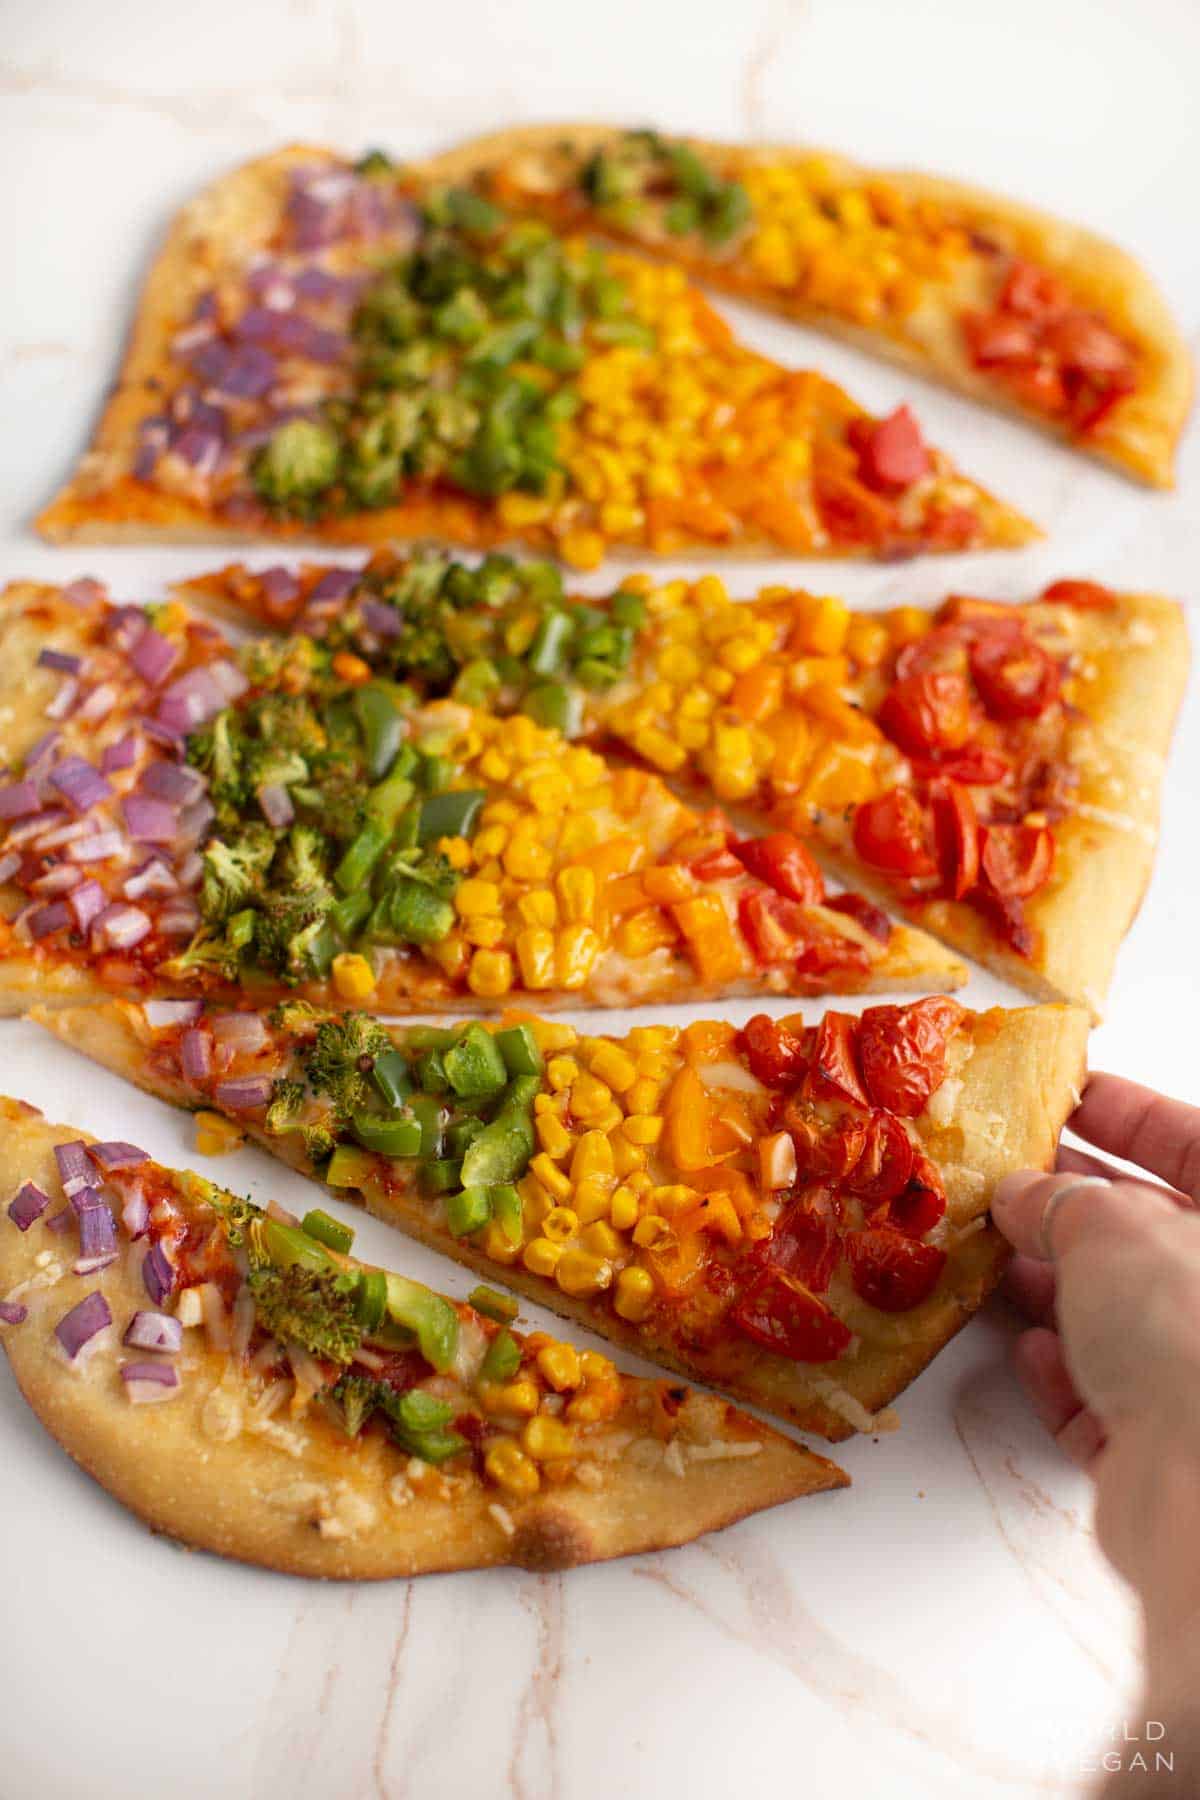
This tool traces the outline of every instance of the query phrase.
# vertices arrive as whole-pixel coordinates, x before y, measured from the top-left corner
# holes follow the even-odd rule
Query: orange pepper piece
[[[729,705],[740,717],[756,724],[779,710],[782,697],[784,673],[782,665],[765,662],[752,667],[737,678],[729,696]]]
[[[697,894],[671,905],[670,910],[685,940],[703,982],[715,984],[735,979],[743,970],[745,963],[744,953],[735,936],[729,917],[721,900],[714,894]]]
[[[712,1164],[709,1139],[713,1110],[709,1092],[692,1067],[686,1064],[676,1076],[666,1098],[664,1109],[663,1146],[668,1157],[682,1171],[689,1172],[704,1169]]]

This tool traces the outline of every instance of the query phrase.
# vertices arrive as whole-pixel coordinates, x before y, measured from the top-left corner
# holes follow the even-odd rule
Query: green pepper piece
[[[404,1450],[424,1461],[436,1464],[467,1449],[466,1440],[456,1432],[445,1429],[453,1415],[453,1409],[449,1403],[437,1399],[417,1387],[405,1393],[394,1406],[387,1408],[395,1439]]]
[[[517,320],[510,323],[494,327],[475,343],[468,352],[465,360],[469,367],[480,369],[503,369],[516,360],[534,341],[538,334],[538,326],[535,320]]]
[[[571,738],[579,734],[583,720],[583,697],[577,690],[560,681],[541,683],[526,693],[521,709],[540,726],[559,731],[564,737]]]
[[[523,1203],[517,1188],[507,1183],[491,1187],[492,1214],[509,1242],[519,1247],[523,1238]]]
[[[319,928],[308,936],[304,951],[305,973],[311,973],[321,978],[328,977],[334,956],[340,951],[341,942],[327,918],[321,922]]]
[[[424,882],[402,876],[394,882],[372,916],[370,932],[378,941],[421,944],[436,943],[445,937],[454,924],[455,912],[453,904]]]
[[[374,1083],[385,1103],[393,1109],[400,1109],[412,1091],[412,1081],[407,1060],[400,1051],[393,1048],[384,1051],[375,1057],[371,1072]]]
[[[330,1270],[332,1266],[329,1256],[315,1240],[299,1227],[293,1226],[267,1216],[253,1222],[252,1237],[272,1265],[278,1268],[298,1267],[321,1272]]]
[[[645,603],[639,595],[622,589],[617,591],[612,597],[610,609],[614,619],[618,624],[636,632],[644,625],[646,617]]]
[[[700,223],[700,207],[694,199],[680,198],[671,203],[666,209],[664,215],[664,223],[667,231],[675,235],[686,235],[695,231]]]
[[[333,1188],[351,1188],[362,1189],[374,1171],[374,1159],[362,1149],[348,1144],[339,1144],[335,1148],[322,1178]]]
[[[406,775],[397,774],[394,768],[387,778],[371,789],[366,799],[365,808],[368,817],[392,828],[403,810],[412,798],[414,791],[413,781]]]
[[[422,1091],[427,1094],[445,1093],[449,1085],[441,1048],[430,1048],[418,1057],[415,1067],[416,1078]]]
[[[459,1331],[457,1315],[451,1303],[412,1280],[389,1272],[386,1276],[388,1315],[394,1322],[415,1332],[422,1354],[437,1371],[445,1370],[453,1360],[457,1347]]]
[[[511,1076],[530,1076],[540,1074],[544,1067],[544,1061],[531,1027],[525,1023],[496,1031],[493,1040],[503,1059],[506,1069]]]
[[[703,225],[704,235],[712,242],[723,243],[736,234],[752,217],[752,206],[748,192],[739,182],[728,182],[713,201]]]
[[[510,1111],[506,1106],[491,1123],[487,1125],[467,1151],[462,1166],[464,1184],[492,1186],[512,1181],[524,1173],[534,1149],[533,1127],[530,1117],[518,1110]]]
[[[376,1331],[386,1315],[387,1305],[387,1276],[383,1270],[370,1269],[361,1271],[360,1282],[356,1297],[356,1316],[365,1333]]]
[[[343,937],[349,941],[371,911],[371,898],[368,889],[360,888],[344,896],[332,906],[327,916],[329,924]]]
[[[424,792],[432,794],[442,791],[449,787],[455,772],[455,765],[448,757],[439,753],[423,752],[415,774],[417,781]]]
[[[499,1092],[507,1083],[507,1072],[503,1057],[491,1032],[478,1023],[472,1023],[463,1032],[456,1044],[445,1052],[443,1060],[447,1079],[455,1093],[462,1097],[489,1096]]]
[[[402,1116],[390,1118],[360,1110],[352,1116],[352,1129],[359,1142],[368,1149],[389,1157],[404,1158],[417,1156],[420,1152],[423,1136],[421,1125],[415,1118]]]
[[[480,1367],[480,1380],[501,1384],[510,1381],[520,1368],[521,1360],[521,1349],[508,1329],[502,1329],[493,1337]]]
[[[447,1227],[455,1238],[471,1235],[486,1225],[491,1215],[491,1206],[487,1187],[473,1186],[448,1195],[445,1202]]]
[[[379,781],[386,776],[394,761],[404,736],[404,723],[391,695],[379,684],[371,683],[355,689],[352,704],[363,737],[367,769],[373,781]]]
[[[355,1235],[354,1230],[321,1209],[309,1209],[302,1221],[302,1230],[317,1242],[338,1253],[348,1254],[353,1244]]]
[[[486,790],[456,789],[435,794],[423,802],[420,811],[417,836],[421,845],[442,837],[469,837],[479,813],[488,797]]]
[[[476,708],[484,706],[501,685],[501,677],[495,663],[485,658],[476,658],[464,665],[457,676],[452,689],[452,697],[462,703]]]
[[[406,1103],[407,1110],[421,1127],[421,1142],[418,1154],[422,1160],[427,1161],[439,1157],[442,1151],[443,1128],[441,1103],[435,1094],[427,1092],[413,1094]]]
[[[432,1197],[461,1188],[461,1160],[454,1158],[440,1158],[421,1163],[418,1171],[420,1184],[423,1192]]]
[[[502,1110],[506,1113],[527,1113],[532,1106],[533,1099],[542,1090],[542,1082],[540,1076],[521,1074],[513,1079],[504,1098]]]
[[[566,650],[575,630],[574,620],[566,611],[550,610],[544,614],[537,627],[528,649],[525,660],[533,673],[544,676],[556,674],[562,666]]]
[[[485,1128],[483,1121],[477,1117],[468,1117],[457,1121],[448,1128],[445,1138],[445,1147],[450,1156],[461,1159],[472,1144]]]
[[[369,818],[348,847],[333,873],[334,884],[345,894],[363,886],[374,865],[390,841],[392,829],[381,820]]]
[[[468,1302],[478,1313],[503,1325],[509,1324],[518,1316],[519,1304],[515,1297],[502,1293],[484,1283],[474,1288],[468,1296]]]
[[[452,1046],[458,1039],[458,1030],[453,1027],[442,1027],[415,1025],[404,1028],[405,1048],[416,1051],[436,1050],[443,1051]]]

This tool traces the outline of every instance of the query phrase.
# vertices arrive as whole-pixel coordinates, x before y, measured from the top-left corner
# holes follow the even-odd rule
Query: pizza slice
[[[569,599],[549,565],[516,565],[494,557],[472,571],[432,552],[407,561],[382,551],[361,571],[227,569],[189,584],[198,600],[284,628],[296,623],[430,694],[478,683],[494,707],[549,714],[580,739],[654,769],[674,785],[806,840],[838,875],[1038,996],[1102,1007],[1117,950],[1148,882],[1157,837],[1163,761],[1188,674],[1187,634],[1181,607],[1157,595],[1117,593],[1090,581],[1060,580],[1019,606],[953,596],[935,611],[908,605],[856,614],[835,598],[769,586],[751,603],[735,603],[716,577],[659,584],[635,575],[605,599]],[[445,645],[443,668],[422,665],[423,643],[431,632]],[[770,857],[771,836],[751,856]]]
[[[559,229],[586,229],[635,244],[717,287],[824,330],[1011,412],[1155,486],[1170,486],[1174,453],[1189,409],[1192,381],[1189,351],[1157,287],[1131,257],[1090,231],[963,183],[910,172],[867,168],[828,152],[792,146],[738,146],[595,126],[546,125],[513,129],[463,145],[447,165],[452,176],[518,213],[543,215]]]
[[[194,1174],[164,1168],[128,1142],[95,1142],[14,1100],[0,1099],[4,1130],[0,1164],[0,1339],[24,1396],[45,1427],[88,1473],[150,1527],[194,1547],[296,1575],[374,1580],[497,1565],[558,1569],[679,1545],[768,1506],[848,1483],[841,1469],[710,1395],[620,1372],[607,1357],[539,1333],[512,1330],[517,1304],[485,1286],[456,1303],[405,1277],[360,1264],[348,1254],[355,1232],[319,1208],[299,1220],[274,1204],[264,1210]]]
[[[11,773],[0,790],[0,1008],[110,994],[251,994],[258,1005],[289,993],[395,1012],[498,1006],[535,993],[541,1006],[697,999],[709,996],[957,986],[966,970],[921,931],[895,925],[861,896],[831,894],[801,842],[738,837],[720,811],[694,812],[649,771],[610,767],[601,755],[523,714],[505,718],[452,698],[423,701],[410,685],[375,677],[364,657],[305,636],[232,646],[216,626],[181,607],[113,607],[88,581],[63,590],[19,584],[0,596],[0,752]],[[449,652],[428,637],[425,653],[438,667]]]
[[[204,1143],[218,1143],[221,1118],[402,1231],[656,1362],[831,1439],[881,1426],[877,1415],[963,1325],[998,1280],[1007,1252],[986,1214],[994,1181],[1014,1167],[1050,1166],[1060,1128],[1079,1098],[1088,1024],[1082,1010],[1051,1006],[975,1014],[942,997],[871,1008],[860,1017],[830,1011],[815,1025],[757,1015],[740,1031],[726,1022],[635,1029],[622,1039],[584,1034],[565,1024],[519,1019],[505,1025],[384,1026],[362,1014],[321,1015],[294,1003],[267,1014],[206,1012],[198,1003],[122,1004],[30,1014],[59,1038],[161,1098],[204,1113]]]
[[[744,346],[681,271],[512,218],[474,192],[445,184],[434,165],[411,177],[372,157],[356,165],[325,151],[293,147],[247,165],[214,185],[182,212],[150,274],[115,391],[76,476],[38,521],[48,538],[128,539],[286,536],[359,543],[427,535],[471,547],[518,541],[591,568],[613,547],[669,553],[696,546],[796,555],[885,556],[1022,544],[1038,534],[1026,519],[979,488],[927,441],[909,407],[877,419],[819,373],[783,368]]]

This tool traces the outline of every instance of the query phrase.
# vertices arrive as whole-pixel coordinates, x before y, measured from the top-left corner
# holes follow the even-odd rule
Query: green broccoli
[[[161,973],[168,979],[188,980],[198,975],[216,975],[228,980],[235,980],[239,973],[241,961],[240,947],[229,943],[223,933],[202,929],[185,949],[161,965]]]
[[[260,1321],[266,1331],[284,1343],[295,1343],[317,1356],[342,1364],[352,1363],[359,1350],[362,1334],[356,1315],[357,1274],[310,1268],[298,1264],[282,1267],[265,1264],[251,1268],[246,1280]]]
[[[452,1405],[416,1387],[399,1394],[389,1383],[349,1372],[340,1377],[329,1396],[340,1408],[342,1423],[349,1436],[357,1437],[376,1409],[386,1415],[395,1443],[409,1454],[429,1463],[439,1463],[467,1449],[467,1440],[457,1432],[446,1429],[454,1415]]]
[[[305,1155],[312,1165],[322,1165],[332,1154],[337,1144],[337,1136],[330,1119],[324,1119],[302,1127],[302,1139]]]
[[[279,426],[253,460],[252,475],[258,495],[269,505],[285,509],[302,509],[332,485],[337,476],[340,453],[338,433],[330,425],[313,419],[295,418]]]
[[[392,1046],[385,1028],[363,1013],[347,1013],[341,1017],[321,1021],[308,1057],[307,1074],[312,1089],[330,1096],[339,1117],[347,1118],[365,1105],[369,1093],[369,1076],[375,1060]]]
[[[299,979],[309,975],[322,973],[319,940],[325,919],[334,901],[332,890],[322,884],[298,891],[269,890],[263,898],[255,919],[254,942],[256,960],[290,979]]]
[[[225,1236],[231,1247],[238,1248],[245,1244],[248,1230],[255,1220],[263,1216],[263,1210],[251,1201],[234,1195],[197,1176],[187,1174],[182,1178],[186,1184],[185,1191],[188,1197],[208,1205],[220,1217]]]
[[[357,1437],[379,1404],[379,1392],[383,1384],[368,1376],[348,1373],[341,1376],[329,1397],[339,1406],[343,1426],[350,1437]]]
[[[275,840],[270,828],[265,824],[251,823],[235,836],[211,839],[203,851],[204,870],[200,892],[200,904],[203,917],[210,923],[219,923],[255,899],[263,892],[265,875],[275,853]]]
[[[303,1084],[281,1076],[276,1081],[264,1121],[266,1130],[273,1135],[282,1135],[296,1127],[299,1113],[305,1101],[307,1090]]]
[[[328,857],[328,844],[322,832],[310,825],[300,823],[292,826],[280,855],[275,879],[280,883],[298,890],[308,890],[324,886]]]
[[[233,709],[225,709],[203,730],[190,735],[187,742],[188,761],[207,774],[209,781],[209,796],[222,823],[236,819],[248,796],[249,790],[244,768],[244,758],[249,745],[242,721]]]

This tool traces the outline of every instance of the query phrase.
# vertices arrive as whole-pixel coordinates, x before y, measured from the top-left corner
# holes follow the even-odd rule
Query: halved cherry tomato
[[[932,462],[917,418],[908,406],[903,405],[882,420],[854,419],[848,434],[859,455],[859,475],[869,486],[885,489],[904,489],[931,472]]]
[[[939,1173],[933,1163],[918,1150],[914,1155],[911,1176],[903,1191],[893,1199],[888,1211],[888,1221],[908,1237],[921,1238],[937,1224],[944,1215],[946,1207],[946,1197]]]
[[[952,672],[965,673],[968,666],[968,647],[964,633],[952,623],[939,623],[926,633],[903,646],[896,658],[894,673],[896,681],[906,680],[915,675],[928,672]]]
[[[908,879],[926,878],[938,872],[932,845],[930,825],[916,798],[906,789],[893,788],[857,807],[854,818],[853,837],[855,848],[865,862],[892,875]]]
[[[806,905],[820,904],[824,896],[824,881],[820,870],[808,849],[794,833],[776,830],[762,837],[743,840],[733,845],[733,852],[745,869],[790,899]]]
[[[810,1101],[794,1095],[784,1106],[780,1122],[790,1133],[795,1144],[798,1171],[804,1178],[841,1183],[862,1157],[868,1138],[868,1122],[866,1118],[848,1114],[831,1125],[812,1110]]]
[[[780,1216],[769,1239],[758,1248],[764,1268],[778,1270],[801,1282],[813,1293],[824,1293],[828,1287],[840,1255],[832,1191],[827,1187],[811,1187],[793,1201]]]
[[[965,675],[952,671],[927,671],[910,676],[893,684],[878,712],[878,722],[882,730],[904,750],[919,755],[941,750],[956,751],[966,743],[971,731],[970,688]]]
[[[1008,759],[1001,753],[978,744],[969,743],[960,751],[930,759],[912,758],[914,770],[918,776],[928,780],[943,776],[966,785],[991,785],[1001,781],[1008,774],[1010,766]]]
[[[848,1348],[853,1334],[825,1303],[799,1281],[781,1271],[769,1271],[757,1279],[730,1314],[737,1327],[756,1342],[779,1355],[801,1362],[818,1363],[834,1360]]]
[[[1048,321],[1072,309],[1070,297],[1063,283],[1049,271],[1031,262],[1015,260],[999,297],[1000,309],[1024,317]]]
[[[759,962],[768,965],[788,960],[796,956],[805,938],[807,929],[807,914],[799,904],[770,889],[760,889],[741,896],[738,909],[739,923],[754,955]]]
[[[971,653],[972,675],[984,705],[993,717],[1003,720],[1040,715],[1060,695],[1061,679],[1057,665],[1042,647],[1031,639],[1015,642],[1000,638],[982,638],[973,645]]]
[[[975,362],[983,366],[1029,362],[1035,357],[1037,349],[1037,330],[1031,323],[1012,314],[973,312],[964,316],[962,324],[971,354]]]
[[[743,864],[730,849],[723,847],[708,852],[690,865],[693,872],[699,880],[707,882],[735,877],[743,872]]]
[[[752,1073],[766,1086],[779,1089],[798,1085],[809,1065],[808,1050],[803,1040],[781,1023],[765,1015],[754,1015],[743,1027],[742,1036],[747,1062]]]
[[[1110,376],[1123,374],[1131,369],[1132,359],[1130,352],[1120,337],[1099,319],[1081,309],[1074,309],[1048,326],[1043,339],[1044,344],[1064,365],[1090,376]]]
[[[874,1105],[908,1118],[918,1115],[946,1075],[947,1035],[962,1017],[962,1007],[945,997],[929,997],[906,1006],[882,1005],[866,1009],[860,1019],[859,1056],[866,1088]]]
[[[890,1226],[881,1224],[847,1236],[845,1246],[851,1273],[851,1283],[856,1293],[869,1304],[884,1312],[893,1313],[908,1311],[928,1298],[936,1286],[946,1261],[946,1252],[937,1247],[916,1241]]]
[[[929,791],[938,861],[946,894],[961,900],[977,883],[979,871],[979,825],[973,801],[967,788],[950,779],[940,778],[931,783]]]
[[[890,940],[893,930],[892,922],[884,911],[856,892],[845,892],[825,899],[823,904],[852,918],[880,943],[887,944]]]
[[[984,876],[995,893],[1005,898],[1026,898],[1043,886],[1050,876],[1055,856],[1055,839],[1049,828],[1024,824],[999,824],[986,827],[982,834],[981,866]]]
[[[1027,919],[1021,898],[991,894],[981,888],[979,898],[986,902],[985,910],[993,922],[998,933],[1014,952],[1026,958],[1032,957],[1039,941],[1037,933]]]
[[[1064,604],[1085,609],[1110,610],[1117,604],[1116,595],[1112,590],[1098,583],[1087,580],[1062,579],[1052,583],[1041,592],[1040,599],[1047,602]]]
[[[897,1117],[887,1112],[873,1112],[866,1123],[864,1146],[858,1161],[845,1177],[845,1186],[860,1199],[869,1212],[901,1195],[908,1185],[914,1168],[914,1149],[905,1128]]]
[[[793,966],[797,976],[810,978],[814,980],[825,977],[836,971],[850,977],[864,976],[870,971],[871,959],[865,947],[849,938],[831,931],[812,934],[807,937],[797,952]]]
[[[846,1099],[865,1108],[869,1105],[857,1064],[856,1045],[858,1021],[855,1016],[827,1010],[818,1026],[807,1086],[810,1096],[818,1098]]]

